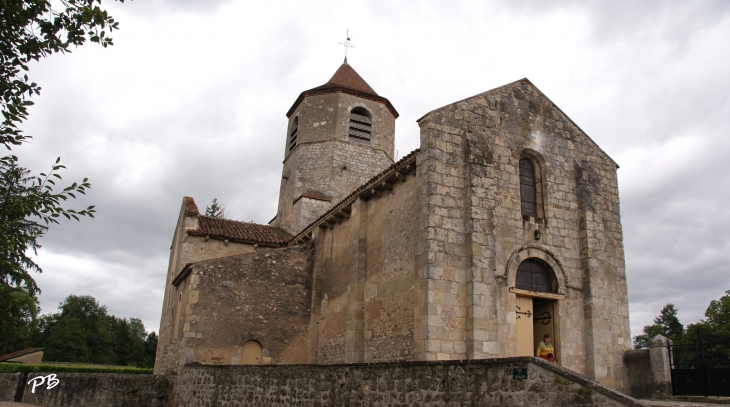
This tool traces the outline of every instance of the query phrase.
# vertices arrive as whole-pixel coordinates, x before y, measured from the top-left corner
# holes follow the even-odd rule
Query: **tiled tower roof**
[[[347,88],[375,96],[379,96],[377,94],[353,68],[348,63],[343,63],[327,83],[311,90],[318,90],[342,87],[343,88]]]
[[[380,96],[365,81],[349,64],[343,63],[328,82],[323,85],[302,92],[289,110],[286,115],[290,117],[305,97],[309,96],[340,92],[382,103],[388,108],[396,119],[399,115],[388,99]]]

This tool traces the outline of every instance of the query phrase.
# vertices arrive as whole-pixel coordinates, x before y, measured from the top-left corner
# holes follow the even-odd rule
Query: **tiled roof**
[[[351,89],[375,96],[379,96],[349,64],[343,63],[327,83],[311,90],[321,89],[325,89],[341,87]]]
[[[353,198],[354,196],[359,195],[365,191],[370,190],[375,184],[392,175],[397,169],[405,166],[408,161],[414,160],[420,151],[420,149],[416,149],[378,174],[373,177],[336,204],[331,207],[331,209],[326,212],[299,232],[289,240],[289,245],[295,245],[300,237],[307,234],[311,228],[323,220],[329,217],[331,214],[340,210],[344,203]]]
[[[399,115],[388,99],[378,95],[350,65],[344,62],[338,69],[329,81],[323,85],[308,90],[301,93],[285,116],[290,117],[306,96],[316,95],[340,92],[378,102],[384,104],[397,119]]]
[[[28,348],[21,350],[4,355],[0,356],[0,362],[15,358],[16,357],[22,356],[33,353],[44,350],[42,349],[44,348]]]
[[[207,216],[203,215],[198,215],[198,229],[186,231],[191,235],[206,236],[233,241],[263,244],[273,246],[278,246],[286,244],[292,238],[286,232],[276,227]]]

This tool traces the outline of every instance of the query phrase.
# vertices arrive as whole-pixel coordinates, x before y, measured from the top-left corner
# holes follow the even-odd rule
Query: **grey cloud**
[[[682,50],[695,35],[723,20],[730,11],[730,3],[722,0],[667,0],[631,1],[602,1],[556,0],[541,1],[533,0],[518,0],[503,3],[508,9],[534,17],[544,13],[557,11],[568,12],[583,10],[591,19],[594,24],[593,33],[597,41],[614,41],[631,37],[647,39],[656,34],[672,41]]]

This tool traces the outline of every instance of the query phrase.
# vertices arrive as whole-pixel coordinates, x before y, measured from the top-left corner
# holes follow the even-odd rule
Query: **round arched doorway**
[[[546,334],[550,334],[553,345],[557,350],[555,334],[555,303],[558,297],[557,290],[557,281],[555,273],[547,262],[539,258],[532,257],[524,260],[519,264],[515,278],[516,310],[515,308],[517,356],[535,356],[535,350]]]
[[[254,365],[261,364],[262,360],[262,345],[258,341],[250,340],[245,342],[242,349],[241,364],[246,365]]]

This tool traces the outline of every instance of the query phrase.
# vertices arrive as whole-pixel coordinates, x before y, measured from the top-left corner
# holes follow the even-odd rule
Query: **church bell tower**
[[[296,234],[368,180],[394,163],[395,120],[399,115],[388,99],[378,95],[345,60],[329,81],[323,85],[302,92],[287,113],[288,123],[285,141],[285,153],[277,214],[271,225],[280,227],[292,234]]]

